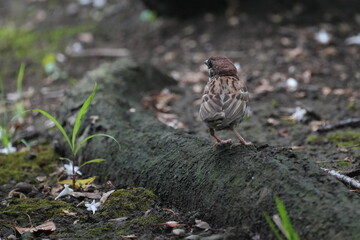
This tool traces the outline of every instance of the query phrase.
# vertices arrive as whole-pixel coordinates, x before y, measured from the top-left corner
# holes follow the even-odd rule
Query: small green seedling
[[[84,116],[88,110],[93,99],[96,93],[98,86],[97,82],[94,85],[93,91],[83,104],[77,115],[75,123],[73,129],[72,134],[70,139],[65,130],[57,120],[51,115],[45,111],[40,109],[32,109],[32,110],[40,113],[52,121],[62,134],[71,150],[73,159],[75,159],[78,152],[85,143],[91,139],[95,137],[105,137],[109,138],[113,140],[120,146],[118,142],[113,136],[106,134],[101,133],[88,136],[84,139],[78,142],[77,136]],[[72,164],[72,184],[74,188],[76,185],[76,175],[75,164]],[[104,161],[104,159],[94,159],[86,162],[81,165],[82,166],[91,163],[96,163]]]
[[[3,120],[0,123],[0,140],[5,149],[0,149],[0,152],[8,154],[16,151],[16,148],[12,147],[12,138],[15,131],[14,124],[10,124],[16,119],[18,122],[22,122],[22,117],[24,113],[23,102],[22,97],[21,99],[23,81],[24,77],[25,69],[25,65],[21,64],[18,71],[17,82],[17,93],[19,96],[15,103],[15,106],[13,107],[6,105],[7,101],[5,97],[5,91],[3,81],[1,77],[0,82],[0,90],[3,95],[3,99],[0,100],[3,102],[5,107],[2,112],[3,116]],[[14,116],[9,122],[8,118],[8,113]]]
[[[280,218],[279,221],[271,220],[270,216],[266,213],[264,215],[266,220],[269,225],[275,236],[278,240],[282,240],[283,239],[281,235],[278,230],[279,227],[280,230],[285,236],[287,240],[300,240],[299,236],[293,227],[289,218],[286,210],[284,205],[280,199],[280,198],[276,197],[275,200]],[[278,227],[278,229],[275,225],[275,223]]]

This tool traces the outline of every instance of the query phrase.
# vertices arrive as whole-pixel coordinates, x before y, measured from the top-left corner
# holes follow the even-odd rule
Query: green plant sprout
[[[278,240],[282,240],[283,239],[276,226],[274,225],[276,224],[280,230],[285,236],[287,240],[300,240],[299,236],[293,227],[289,218],[286,210],[284,205],[280,199],[280,198],[276,197],[275,200],[277,207],[278,212],[280,217],[279,221],[271,220],[270,216],[266,213],[264,215],[265,218],[275,236]]]
[[[23,101],[21,96],[22,94],[22,88],[25,70],[25,65],[21,64],[18,72],[17,81],[17,90],[18,98],[15,103],[15,107],[13,108],[9,107],[5,98],[5,92],[3,80],[1,77],[1,92],[3,95],[3,99],[0,101],[4,103],[3,120],[0,124],[0,140],[5,149],[0,149],[0,152],[6,154],[11,153],[16,151],[16,148],[12,147],[12,139],[15,129],[10,123],[11,122],[16,119],[20,122],[22,122],[22,117],[24,113],[24,107]],[[12,111],[15,117],[8,121],[8,112]]]
[[[71,150],[73,159],[76,160],[77,153],[86,142],[95,137],[105,137],[109,138],[113,140],[120,146],[118,142],[113,136],[106,134],[101,133],[95,134],[88,136],[84,139],[78,142],[77,136],[84,116],[88,110],[93,99],[96,93],[97,87],[98,89],[98,85],[95,81],[93,91],[83,104],[76,117],[76,120],[73,129],[72,134],[70,139],[65,130],[57,120],[51,115],[45,111],[40,109],[32,109],[32,111],[36,111],[43,115],[53,122],[58,129],[62,134]],[[72,166],[72,186],[75,187],[76,185],[76,179],[77,171],[79,167],[75,170],[75,164],[71,164]],[[84,162],[81,166],[91,163],[96,163],[103,162],[105,159],[95,159]],[[70,163],[74,162],[70,160]]]

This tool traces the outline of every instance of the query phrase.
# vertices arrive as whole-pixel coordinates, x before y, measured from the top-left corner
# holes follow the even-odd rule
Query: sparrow
[[[238,77],[236,67],[231,61],[231,60],[224,56],[216,56],[208,58],[204,63],[207,65],[209,74],[209,80],[205,87],[199,113],[201,118],[207,125],[211,135],[216,141],[218,146],[225,144],[232,144],[232,139],[222,140],[215,135],[215,131],[224,130],[231,130],[239,140],[239,143],[233,145],[250,145],[253,143],[245,141],[243,137],[236,131],[235,127],[242,121],[246,111],[249,95],[244,81]]]

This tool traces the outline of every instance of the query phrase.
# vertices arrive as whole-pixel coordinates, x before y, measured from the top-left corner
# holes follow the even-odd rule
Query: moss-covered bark
[[[117,138],[121,144],[120,151],[110,139],[95,139],[82,153],[82,158],[89,159],[99,157],[109,159],[103,164],[90,164],[83,172],[99,176],[104,180],[110,180],[117,185],[143,186],[152,189],[162,198],[186,210],[199,210],[204,219],[223,226],[236,226],[236,239],[247,238],[259,233],[264,240],[274,238],[262,213],[277,214],[274,199],[277,195],[284,202],[295,228],[303,239],[356,239],[360,234],[359,207],[360,202],[358,196],[350,192],[347,188],[319,169],[313,162],[303,155],[288,149],[266,146],[241,146],[233,149],[215,148],[205,139],[168,128],[156,120],[151,114],[140,107],[139,102],[144,93],[160,89],[174,83],[173,81],[147,64],[139,64],[127,59],[110,64],[104,65],[89,74],[79,84],[69,91],[64,105],[59,111],[60,118],[70,130],[68,121],[92,90],[93,81],[99,82],[99,89],[92,106],[87,116],[96,115],[101,118],[91,127],[90,133],[105,132]],[[128,110],[135,107],[135,112]]]

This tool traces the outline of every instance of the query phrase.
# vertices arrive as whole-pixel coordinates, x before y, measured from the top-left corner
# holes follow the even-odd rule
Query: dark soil
[[[360,135],[356,127],[348,127],[320,134],[315,130],[322,124],[335,123],[348,118],[359,117],[360,103],[359,99],[360,81],[360,45],[347,45],[344,39],[359,34],[360,16],[357,10],[358,5],[339,13],[339,9],[330,8],[325,12],[320,10],[303,12],[308,7],[298,4],[289,10],[273,11],[249,14],[240,8],[229,7],[218,13],[202,13],[194,17],[181,19],[159,16],[153,21],[142,21],[140,16],[145,7],[140,1],[128,0],[119,1],[109,0],[105,7],[98,9],[91,6],[80,6],[77,1],[18,1],[9,0],[0,2],[0,25],[9,28],[0,27],[0,55],[0,77],[4,82],[5,93],[16,92],[16,77],[20,63],[25,62],[26,68],[23,90],[34,88],[35,94],[26,99],[26,108],[40,108],[54,113],[64,97],[63,91],[70,87],[88,71],[95,68],[104,62],[113,61],[115,57],[99,56],[74,57],[64,50],[79,42],[84,48],[126,48],[132,58],[151,63],[178,81],[178,86],[169,88],[171,92],[176,94],[176,100],[172,102],[169,112],[174,113],[186,131],[209,139],[209,144],[213,144],[205,126],[200,122],[197,114],[203,88],[207,81],[207,72],[203,61],[212,55],[225,55],[241,65],[240,75],[247,79],[248,88],[251,94],[250,116],[238,127],[244,138],[258,145],[265,144],[290,147],[309,155],[322,167],[344,171],[360,168]],[[193,226],[196,213],[183,213],[173,219],[170,213],[164,217],[140,231],[133,231],[141,239],[172,239],[171,228],[155,227],[158,223],[174,220]],[[35,125],[35,130],[23,127],[13,139],[24,138],[31,142],[53,140],[44,126],[44,119],[37,117],[26,121],[29,126]],[[54,79],[44,72],[41,62],[48,53],[63,53],[66,60],[56,63],[60,71],[66,74]],[[99,228],[107,219],[99,219],[84,211],[83,227],[87,228],[92,222]],[[321,28],[326,30],[333,36],[328,44],[321,44],[313,37]],[[1,197],[5,197],[18,181],[13,178],[1,188]],[[306,116],[299,121],[290,118],[298,106],[308,111]],[[159,201],[150,207],[161,213],[160,208],[175,208],[170,204]],[[289,78],[294,78],[299,85],[293,89],[286,84]],[[8,228],[0,233],[0,238],[5,238],[14,231]],[[59,33],[50,34],[51,30],[61,26],[67,29]],[[26,38],[35,33],[45,34],[33,40]],[[220,137],[233,137],[230,133],[222,132]],[[225,233],[223,230],[217,230],[211,234]],[[16,29],[15,33],[10,34],[7,29]],[[8,40],[3,36],[11,36]]]

